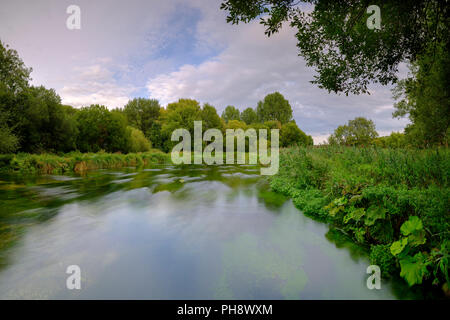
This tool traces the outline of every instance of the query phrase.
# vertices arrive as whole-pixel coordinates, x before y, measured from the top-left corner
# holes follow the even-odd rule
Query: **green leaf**
[[[351,197],[349,201],[349,203],[354,204],[360,202],[362,199],[363,198],[362,195],[355,195]]]
[[[422,222],[417,216],[411,216],[408,221],[405,221],[400,228],[401,232],[404,236],[408,236],[408,242],[413,246],[417,246],[425,243],[426,242],[425,233]]]
[[[373,205],[374,206],[369,207],[366,213],[366,215],[365,224],[368,226],[372,226],[375,222],[376,220],[381,219],[385,219],[386,211],[384,208]]]
[[[408,243],[408,239],[407,238],[403,238],[398,241],[393,242],[390,248],[392,255],[396,256],[401,253]]]
[[[417,284],[421,284],[424,276],[428,274],[426,258],[422,253],[417,253],[414,257],[408,256],[400,260],[401,271],[400,275],[405,279],[410,286]]]
[[[358,229],[354,232],[356,239],[359,243],[363,243],[365,239],[364,236],[366,232],[364,229],[360,228],[361,229]]]
[[[329,212],[330,216],[334,217],[337,214],[341,211],[344,211],[344,207],[343,206],[339,206],[339,207],[332,208]]]
[[[332,202],[337,206],[342,206],[346,204],[347,204],[348,201],[346,197],[342,197],[338,199],[336,199]]]
[[[405,221],[402,225],[400,229],[403,235],[406,236],[415,232],[416,231],[424,230],[423,229],[423,225],[421,220],[416,216],[411,216],[408,221]]]
[[[351,220],[360,221],[361,218],[365,215],[365,211],[364,208],[357,208],[348,213],[344,218],[344,223],[348,223]]]
[[[415,233],[408,236],[408,242],[413,246],[417,246],[425,243],[426,242],[425,233],[422,229],[421,231],[416,231]]]

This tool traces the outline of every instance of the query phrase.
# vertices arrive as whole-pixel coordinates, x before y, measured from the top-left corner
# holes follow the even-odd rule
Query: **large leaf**
[[[351,220],[360,221],[361,218],[365,215],[365,211],[364,208],[356,208],[358,209],[354,209],[347,214],[344,218],[344,223],[348,223]]]
[[[401,232],[404,236],[408,236],[408,241],[411,246],[417,246],[425,243],[426,242],[425,233],[422,222],[417,216],[411,216],[408,221],[405,221],[400,228]]]
[[[404,236],[407,236],[417,231],[423,230],[423,225],[421,220],[416,216],[411,216],[408,221],[405,221],[402,225],[400,230]]]
[[[381,219],[385,219],[386,211],[384,208],[373,205],[367,209],[365,223],[368,226],[372,226],[375,222],[376,220]]]
[[[421,284],[424,276],[428,274],[427,267],[426,257],[421,253],[417,253],[414,257],[408,256],[400,260],[401,271],[400,275],[405,279],[410,286],[417,284]]]
[[[395,256],[401,253],[408,243],[408,239],[407,238],[403,238],[398,241],[393,242],[390,248],[391,253]]]

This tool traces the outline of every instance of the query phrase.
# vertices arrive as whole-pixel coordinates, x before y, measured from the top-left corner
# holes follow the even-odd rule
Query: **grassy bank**
[[[153,150],[145,153],[131,153],[127,154],[109,153],[83,153],[73,152],[62,155],[44,154],[29,154],[23,153],[7,155],[0,155],[0,172],[40,173],[41,174],[52,174],[68,172],[75,172],[79,173],[89,170],[126,167],[138,167],[153,164],[170,163],[170,155],[157,150]]]
[[[448,149],[432,150],[402,150],[332,147],[320,148],[294,148],[284,149],[280,155],[280,172],[271,178],[271,189],[291,197],[295,205],[306,214],[330,223],[357,242],[370,247],[371,264],[379,265],[384,276],[400,275],[410,286],[432,284],[440,287],[448,294],[449,279],[448,275],[450,242],[449,237],[450,213],[450,190],[449,186],[450,166],[450,153]]]

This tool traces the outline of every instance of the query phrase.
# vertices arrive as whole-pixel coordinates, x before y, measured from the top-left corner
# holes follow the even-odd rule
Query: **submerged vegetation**
[[[331,224],[352,238],[355,242],[370,246],[370,256],[372,263],[380,266],[382,273],[386,276],[400,275],[410,286],[430,282],[448,292],[449,278],[448,274],[450,242],[449,232],[450,192],[450,154],[449,149],[419,150],[337,147],[326,146],[318,148],[285,148],[280,155],[280,169],[279,174],[271,178],[271,186],[274,190],[292,197],[294,204],[306,214]]]

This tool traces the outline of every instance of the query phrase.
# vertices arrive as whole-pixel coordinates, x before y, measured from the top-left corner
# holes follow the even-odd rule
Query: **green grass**
[[[450,212],[450,190],[449,186],[450,166],[450,153],[448,149],[414,150],[337,147],[322,147],[318,148],[291,148],[282,150],[280,154],[280,173],[270,178],[272,189],[291,197],[295,205],[306,214],[319,220],[327,222],[342,231],[356,242],[370,247],[370,258],[373,264],[378,264],[385,276],[400,275],[411,285],[433,284],[448,292],[449,281],[448,274],[450,242],[449,238]]]
[[[170,155],[157,150],[152,150],[148,152],[123,154],[113,153],[85,153],[73,152],[61,155],[47,154],[31,154],[21,153],[13,155],[0,155],[0,171],[25,173],[52,174],[68,172],[83,172],[87,170],[127,167],[138,167],[153,164],[171,163]]]

